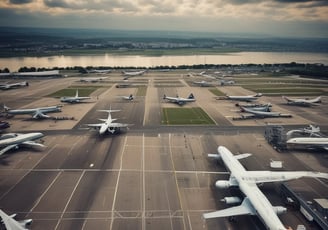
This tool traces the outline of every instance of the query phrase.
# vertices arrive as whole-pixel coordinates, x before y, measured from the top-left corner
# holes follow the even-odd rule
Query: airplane
[[[20,87],[29,86],[29,83],[26,81],[22,81],[24,82],[11,83],[7,84],[9,83],[0,84],[0,89],[5,90],[13,89],[16,88]]]
[[[271,107],[273,106],[271,106],[267,104],[267,105],[258,106],[254,107],[240,106],[241,109],[239,110],[242,112],[248,112],[243,108],[248,108],[252,110],[253,111],[269,112],[271,111]]]
[[[63,106],[58,106],[42,107],[30,109],[11,109],[8,107],[4,105],[4,109],[7,114],[14,115],[18,115],[31,114],[33,119],[50,118],[51,118],[51,116],[46,115],[46,113],[61,112],[61,107]]]
[[[269,118],[269,117],[273,118],[278,117],[290,118],[293,116],[290,114],[283,114],[279,112],[271,112],[257,111],[249,108],[243,107],[241,107],[241,111],[244,112],[245,112],[253,114],[248,116],[243,115],[239,118],[232,118],[235,120],[241,119],[258,118]]]
[[[320,128],[319,126],[315,126],[311,124],[310,123],[309,127],[304,128],[300,129],[291,130],[286,133],[287,139],[291,139],[291,138],[294,134],[307,135],[310,137],[320,137],[324,136],[320,133]]]
[[[6,229],[11,230],[27,230],[26,226],[31,224],[32,223],[32,219],[28,219],[20,221],[16,221],[14,218],[16,217],[16,214],[10,215],[10,216],[5,213],[5,212],[0,209],[0,216],[2,220],[2,223],[5,225]]]
[[[142,70],[144,71],[122,71],[123,75],[126,76],[124,79],[128,79],[130,77],[142,75],[146,72],[148,71],[146,70]]]
[[[91,70],[87,70],[88,73],[91,73],[104,74],[110,73],[112,71],[110,69],[106,69],[102,70],[103,69],[99,70],[97,69],[93,69]]]
[[[107,112],[108,114],[108,118],[106,119],[98,119],[104,123],[92,124],[85,124],[89,127],[99,129],[99,134],[102,135],[106,133],[107,132],[111,132],[109,133],[113,134],[116,132],[120,131],[120,128],[131,126],[132,124],[114,123],[112,122],[118,119],[112,119],[111,114],[113,112],[118,112],[121,110],[113,110],[109,109],[111,110],[99,110],[97,111],[103,112]]]
[[[227,95],[223,98],[225,99],[230,100],[242,101],[249,102],[257,100],[258,98],[262,96],[262,94],[260,93],[255,94],[257,95],[240,96],[231,96]]]
[[[101,81],[106,79],[109,77],[93,77],[89,78],[82,78],[78,81],[82,82],[93,83]]]
[[[163,98],[164,100],[168,100],[170,102],[177,103],[179,105],[183,105],[187,103],[188,102],[193,102],[197,100],[195,99],[193,94],[192,93],[187,97],[189,98],[183,98],[178,96],[176,97],[168,97],[164,94]]]
[[[210,82],[206,81],[202,80],[204,81],[194,81],[193,84],[203,87],[207,87],[219,85],[217,82]]]
[[[234,85],[235,83],[235,81],[231,80],[227,80],[223,79],[220,81],[220,85],[222,86],[229,85]]]
[[[4,148],[0,150],[0,156],[7,152],[8,151],[14,148],[17,149],[20,145],[27,146],[36,146],[45,147],[43,144],[37,143],[33,141],[39,139],[44,136],[43,134],[39,132],[34,132],[36,133],[28,133],[24,134],[16,133],[10,133],[1,135],[0,140],[0,147],[4,147]]]
[[[289,139],[288,139],[286,143],[289,145],[294,146],[298,146],[303,147],[307,149],[323,149],[328,151],[328,138],[324,137],[297,137]]]
[[[240,107],[252,108],[261,107],[272,107],[272,104],[271,103],[261,104],[256,103],[254,104],[249,103],[243,104],[236,103],[235,106]]]
[[[120,96],[123,100],[127,100],[131,101],[135,99],[134,98],[132,94],[128,95],[130,96]]]
[[[84,100],[91,99],[91,97],[79,97],[78,94],[78,88],[76,91],[76,95],[74,97],[70,97],[66,96],[60,98],[61,103],[62,102],[73,103],[78,103]]]
[[[317,97],[313,99],[306,99],[308,98],[302,99],[300,98],[296,99],[292,99],[285,96],[282,96],[282,98],[286,100],[288,105],[292,105],[305,106],[318,105],[318,103],[321,103],[321,96]]]
[[[287,229],[277,216],[278,215],[286,212],[287,208],[280,206],[272,206],[270,202],[257,186],[259,184],[269,182],[275,182],[284,181],[301,178],[302,177],[323,178],[328,179],[328,174],[324,173],[305,171],[294,171],[290,172],[282,171],[247,171],[238,160],[249,156],[252,154],[246,153],[237,155],[233,155],[225,146],[219,146],[217,150],[218,154],[208,154],[208,156],[217,159],[221,159],[230,172],[230,176],[229,180],[220,180],[216,181],[215,186],[220,189],[223,189],[237,186],[246,197],[242,200],[238,197],[226,197],[222,200],[229,204],[234,204],[241,203],[241,205],[225,209],[203,214],[204,219],[223,217],[231,217],[241,215],[257,215],[266,227],[266,229],[279,230],[285,230]]]

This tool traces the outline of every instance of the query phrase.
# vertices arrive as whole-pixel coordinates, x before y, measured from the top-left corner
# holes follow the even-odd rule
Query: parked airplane
[[[91,97],[79,97],[78,92],[78,88],[76,91],[76,95],[74,97],[70,97],[66,96],[60,98],[61,103],[62,102],[73,103],[78,103],[84,100],[91,99]]]
[[[109,69],[103,69],[105,70],[101,69],[102,70],[95,69],[91,69],[93,70],[87,70],[88,73],[92,73],[103,74],[107,74],[111,72],[111,70]]]
[[[328,138],[324,137],[296,137],[287,140],[287,144],[291,146],[296,146],[303,147],[307,149],[323,149],[328,151]]]
[[[290,114],[283,114],[279,112],[271,112],[257,111],[249,108],[241,107],[241,111],[244,112],[250,113],[253,114],[248,116],[244,115],[243,115],[239,118],[234,118],[234,120],[242,119],[257,118],[267,118],[272,117],[270,118],[279,117],[291,118],[293,116]]]
[[[109,109],[111,110],[99,110],[97,111],[103,112],[107,112],[108,114],[108,118],[106,119],[98,119],[104,123],[92,124],[85,124],[89,127],[96,128],[94,129],[99,129],[99,134],[101,135],[107,133],[105,132],[109,132],[113,134],[116,132],[120,131],[120,128],[128,127],[132,125],[132,124],[114,123],[112,122],[118,119],[112,119],[111,114],[113,112],[118,112],[121,110],[113,110]]]
[[[123,75],[127,77],[126,78],[134,76],[142,75],[148,70],[144,70],[140,71],[122,71]]]
[[[286,100],[288,105],[292,105],[305,106],[318,105],[318,103],[321,103],[321,96],[317,97],[313,99],[306,99],[308,98],[302,99],[300,98],[296,99],[292,99],[285,96],[282,96],[282,98]]]
[[[257,100],[258,98],[262,96],[262,95],[263,94],[259,93],[255,95],[241,96],[231,96],[227,95],[226,94],[225,99],[229,100],[242,101],[249,102]]]
[[[14,115],[18,115],[31,114],[34,119],[47,118],[51,118],[51,116],[46,115],[47,113],[60,112],[61,112],[61,107],[63,106],[58,106],[42,107],[30,109],[11,109],[8,107],[4,105],[4,109],[7,114]]]
[[[35,133],[28,133],[24,134],[14,133],[10,133],[1,135],[0,140],[0,147],[5,147],[1,150],[0,151],[0,155],[2,155],[6,152],[14,148],[18,149],[20,145],[27,146],[38,146],[45,147],[45,146],[39,143],[33,141],[42,138],[44,135],[41,133],[37,132]]]
[[[192,93],[187,97],[189,98],[183,98],[178,96],[176,97],[168,97],[164,94],[163,98],[164,100],[168,100],[170,102],[177,103],[179,105],[183,105],[187,103],[188,102],[193,102],[197,100],[195,99],[193,94]]]
[[[320,128],[319,126],[315,126],[310,124],[309,127],[304,128],[300,129],[289,130],[286,134],[288,140],[289,139],[290,139],[296,134],[300,135],[305,136],[305,135],[309,137],[323,137],[323,136],[320,132]]]
[[[215,186],[220,189],[222,189],[237,186],[245,196],[243,201],[238,197],[226,197],[222,200],[231,205],[232,204],[241,203],[241,205],[217,211],[203,214],[204,219],[223,217],[229,217],[241,215],[257,215],[266,227],[266,229],[279,230],[286,230],[285,226],[280,220],[277,215],[284,213],[288,210],[284,207],[280,206],[272,206],[270,202],[257,186],[259,184],[269,182],[275,182],[284,181],[301,178],[302,177],[323,178],[328,179],[328,174],[324,173],[301,171],[286,172],[286,171],[278,172],[280,171],[247,171],[238,160],[249,156],[252,154],[247,154],[233,155],[225,146],[219,146],[217,150],[219,154],[209,154],[209,156],[217,159],[221,159],[231,174],[229,180],[222,180],[216,181]]]
[[[254,107],[241,106],[240,108],[241,112],[248,112],[243,108],[247,108],[252,110],[253,111],[269,112],[271,111],[271,109],[272,105],[271,107],[268,103],[267,105],[258,106]]]
[[[0,209],[0,216],[4,225],[5,225],[6,229],[11,230],[27,230],[26,226],[31,224],[32,223],[32,219],[28,219],[20,221],[16,221],[14,218],[16,217],[16,214],[10,215],[10,216],[8,215]]]
[[[17,88],[27,86],[29,86],[29,83],[26,81],[22,81],[24,82],[10,83],[0,84],[0,89],[5,90]]]
[[[194,81],[193,84],[203,87],[207,87],[216,86],[220,84],[217,82],[212,82],[206,81],[202,80],[204,81]]]
[[[81,77],[80,82],[86,82],[91,83],[89,82],[93,83],[101,81],[106,79],[109,77],[93,77],[91,78],[82,78]]]
[[[120,96],[123,100],[127,100],[131,101],[135,99],[134,98],[132,94],[128,95],[130,96]]]
[[[228,80],[222,79],[220,82],[221,86],[230,85],[234,85],[235,83],[235,81],[233,80]]]

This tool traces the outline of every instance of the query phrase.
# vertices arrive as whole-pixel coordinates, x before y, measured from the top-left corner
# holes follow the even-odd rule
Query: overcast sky
[[[75,28],[91,28],[133,30],[155,30],[178,31],[193,31],[223,33],[230,33],[257,34],[279,36],[328,37],[328,0],[0,0],[0,26]]]

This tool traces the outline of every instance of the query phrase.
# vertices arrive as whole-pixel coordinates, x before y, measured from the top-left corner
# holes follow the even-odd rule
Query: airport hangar
[[[146,85],[146,93],[131,102],[122,101],[117,96],[138,93],[138,87],[116,88],[115,86],[123,77],[116,73],[109,74],[108,79],[100,83],[102,87],[92,93],[93,101],[89,103],[65,105],[60,116],[74,116],[75,120],[55,121],[51,120],[33,121],[27,116],[10,118],[11,126],[9,132],[19,132],[40,131],[45,134],[44,143],[47,149],[21,149],[5,155],[1,160],[0,177],[0,207],[9,214],[18,213],[18,219],[33,218],[32,229],[225,229],[263,229],[263,225],[257,217],[244,216],[238,217],[236,222],[230,222],[226,217],[205,221],[202,217],[203,213],[228,207],[220,199],[239,192],[235,190],[218,190],[213,186],[216,180],[230,178],[223,164],[207,158],[207,153],[215,153],[218,145],[224,145],[234,153],[252,152],[253,156],[241,161],[247,170],[271,170],[269,164],[271,159],[283,161],[283,170],[310,170],[327,172],[328,161],[324,153],[318,154],[301,151],[290,151],[286,153],[279,153],[267,144],[263,136],[264,126],[268,123],[282,124],[286,127],[303,127],[310,123],[327,124],[327,104],[314,109],[289,107],[278,103],[276,98],[260,98],[282,110],[293,114],[295,118],[289,119],[283,118],[236,121],[230,119],[237,114],[233,103],[228,101],[217,101],[206,88],[191,87],[179,72],[172,71],[168,73],[154,72],[128,80],[138,85]],[[61,79],[32,80],[29,87],[0,93],[2,101],[12,108],[34,107],[59,104],[58,98],[47,97],[50,93],[76,84],[77,78],[68,77]],[[215,125],[176,126],[170,125],[161,125],[161,117],[162,108],[179,106],[162,102],[162,94],[186,96],[191,92],[196,96],[197,101],[184,107],[200,107],[215,121]],[[130,129],[118,135],[100,136],[95,132],[87,130],[83,124],[96,123],[98,118],[105,118],[107,115],[96,110],[109,108],[122,110],[112,115],[121,122],[135,124]],[[308,222],[298,210],[289,209],[287,213],[279,217],[283,223],[295,229],[300,223],[310,229],[320,229],[317,225]],[[261,189],[273,205],[285,205],[279,194],[280,188],[278,184],[266,184]],[[307,180],[306,186],[300,179],[300,185],[310,187],[317,198],[326,196],[327,181]],[[253,94],[239,86],[230,86],[219,89],[232,94],[241,95]],[[327,130],[326,126],[320,128]]]

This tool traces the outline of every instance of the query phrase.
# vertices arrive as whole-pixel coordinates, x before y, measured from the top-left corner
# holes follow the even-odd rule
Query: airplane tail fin
[[[192,92],[188,97],[188,99],[194,99],[194,96]]]
[[[166,99],[166,94],[164,94],[163,97],[163,99]]]
[[[79,96],[78,92],[78,88],[76,91],[76,95],[75,96],[76,98],[79,97],[78,94]]]
[[[134,99],[132,94],[130,94],[129,99],[132,100]]]
[[[6,111],[10,110],[9,106],[8,108],[4,103],[3,106],[4,111]]]
[[[262,93],[258,93],[254,96],[257,97],[261,97],[262,95]]]

